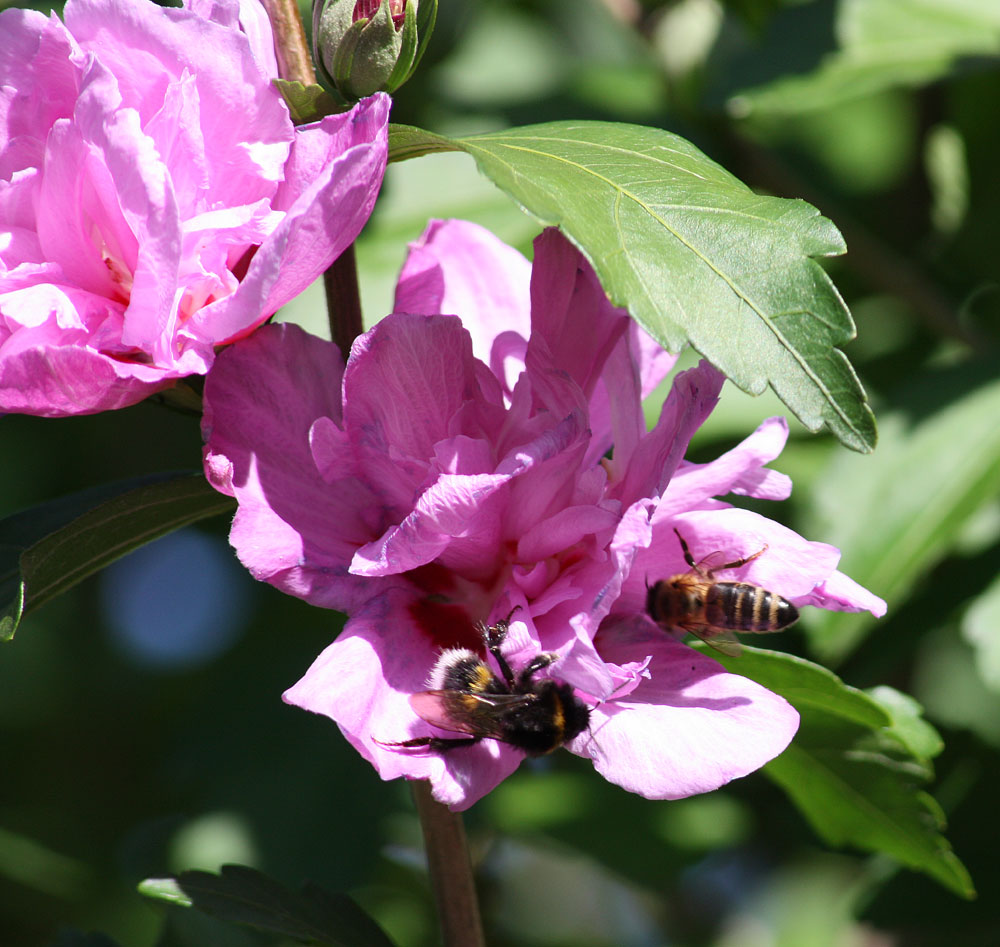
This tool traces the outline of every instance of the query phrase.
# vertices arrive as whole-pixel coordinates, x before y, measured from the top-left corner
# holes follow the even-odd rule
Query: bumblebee
[[[648,588],[646,608],[651,618],[664,629],[690,632],[721,652],[732,655],[739,653],[740,647],[732,632],[753,633],[769,633],[784,630],[799,619],[799,611],[794,605],[778,594],[745,582],[714,581],[715,572],[740,567],[762,555],[767,546],[750,556],[712,567],[705,567],[712,555],[696,564],[683,536],[675,529],[689,571],[657,582]]]
[[[535,675],[555,661],[557,654],[541,653],[532,658],[516,676],[499,650],[508,632],[508,620],[493,625],[477,624],[487,649],[493,656],[502,674],[499,678],[478,655],[467,649],[443,650],[429,678],[429,690],[410,695],[411,708],[425,721],[437,727],[468,735],[454,738],[426,736],[384,745],[408,748],[422,747],[439,753],[473,745],[485,738],[503,741],[531,756],[545,756],[580,734],[589,725],[590,709],[574,695],[571,685],[548,679],[536,680]]]

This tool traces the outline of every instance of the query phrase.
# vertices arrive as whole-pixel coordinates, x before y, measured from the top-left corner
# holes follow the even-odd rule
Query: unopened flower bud
[[[412,75],[424,51],[436,18],[437,0],[313,0],[313,33],[314,55],[319,75],[348,101],[354,101],[379,91],[393,92]]]

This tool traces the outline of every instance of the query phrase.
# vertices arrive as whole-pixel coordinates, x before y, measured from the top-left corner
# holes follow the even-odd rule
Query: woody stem
[[[485,943],[462,816],[433,799],[429,781],[416,779],[410,784],[423,831],[429,873],[436,902],[444,947],[485,947]]]
[[[359,288],[353,243],[333,262],[323,275],[331,337],[339,346],[342,357],[346,361],[352,342],[363,330]],[[281,78],[301,82],[305,85],[315,84],[316,78],[296,0],[263,0],[273,30],[275,51]]]

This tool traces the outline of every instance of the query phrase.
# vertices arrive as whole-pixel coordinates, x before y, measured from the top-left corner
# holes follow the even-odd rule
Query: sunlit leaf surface
[[[474,157],[481,171],[544,225],[558,225],[591,261],[612,301],[623,306],[668,349],[675,352],[690,343],[746,392],[759,394],[769,385],[811,431],[826,426],[846,445],[865,452],[875,444],[874,420],[857,377],[839,347],[855,335],[852,319],[839,294],[814,258],[844,253],[843,241],[834,225],[805,202],[757,195],[684,139],[663,130],[623,124],[592,122],[558,122],[451,140],[405,126],[395,126],[389,142],[393,161],[432,152],[462,150]]]

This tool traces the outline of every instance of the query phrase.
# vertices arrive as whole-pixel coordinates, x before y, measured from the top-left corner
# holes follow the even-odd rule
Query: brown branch
[[[352,243],[331,265],[324,273],[324,280],[331,337],[338,346],[344,361],[348,358],[354,339],[363,332],[362,315],[354,246]]]
[[[291,81],[299,81],[306,85],[315,84],[316,79],[302,21],[295,0],[262,0],[273,29],[275,50],[281,78]]]
[[[352,342],[363,330],[355,253],[353,243],[331,265],[323,275],[331,337],[337,343],[345,362],[349,354]],[[295,0],[263,0],[274,34],[275,49],[280,77],[292,81],[299,81],[307,85],[316,84],[316,77],[301,18]]]

